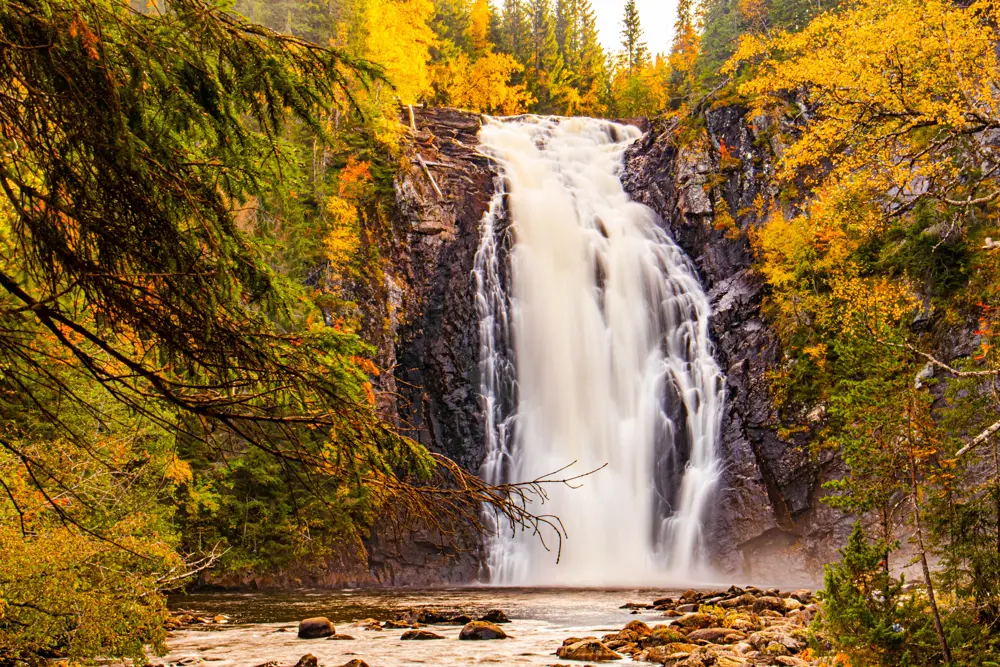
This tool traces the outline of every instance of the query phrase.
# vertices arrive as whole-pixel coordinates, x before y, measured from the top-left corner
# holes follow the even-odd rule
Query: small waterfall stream
[[[567,532],[560,563],[536,535],[502,528],[490,547],[491,581],[504,585],[623,585],[691,574],[703,566],[702,526],[719,472],[716,448],[724,399],[724,380],[714,358],[708,331],[710,307],[689,259],[659,228],[653,211],[628,199],[619,179],[624,151],[641,133],[635,128],[598,120],[526,117],[488,122],[480,133],[482,147],[499,164],[501,186],[482,222],[481,244],[476,259],[481,349],[482,396],[486,415],[488,454],[483,473],[490,482],[523,481],[546,475],[573,463],[566,476],[608,466],[578,483],[579,488],[550,486],[547,504],[533,511],[559,515]],[[555,545],[555,535],[543,535],[548,546]]]

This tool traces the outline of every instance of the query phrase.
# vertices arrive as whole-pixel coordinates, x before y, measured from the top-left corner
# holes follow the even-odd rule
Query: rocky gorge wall
[[[710,518],[708,537],[718,569],[739,579],[788,583],[818,581],[823,563],[833,559],[849,533],[851,520],[820,502],[823,482],[843,474],[840,462],[833,456],[817,461],[805,454],[801,442],[780,439],[777,415],[769,395],[767,372],[781,362],[781,350],[760,313],[764,287],[753,271],[747,234],[718,226],[720,215],[731,215],[740,232],[757,223],[753,208],[757,197],[771,199],[772,156],[781,148],[769,145],[770,128],[761,120],[752,121],[740,107],[724,107],[704,112],[708,141],[678,142],[674,128],[656,123],[628,152],[622,180],[629,194],[658,213],[666,230],[694,261],[713,305],[712,331],[719,362],[727,377],[727,402],[720,448],[725,467]],[[476,150],[479,116],[450,110],[416,109],[408,167],[397,178],[396,191],[404,242],[387,280],[395,297],[390,309],[399,314],[394,326],[391,365],[397,369],[385,389],[396,392],[399,421],[406,432],[430,448],[450,456],[470,471],[477,471],[486,453],[478,394],[479,345],[472,270],[481,220],[495,188],[489,162]],[[446,582],[475,578],[474,553],[463,553],[440,570]]]

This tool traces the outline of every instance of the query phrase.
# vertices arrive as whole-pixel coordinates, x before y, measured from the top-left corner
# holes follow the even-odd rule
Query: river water
[[[251,667],[272,661],[291,665],[308,652],[318,657],[321,665],[336,667],[358,657],[373,667],[394,667],[408,665],[433,665],[439,667],[461,667],[473,665],[552,665],[561,662],[554,654],[566,637],[600,635],[619,630],[631,620],[640,619],[650,624],[666,622],[660,612],[648,611],[635,615],[620,606],[629,601],[650,603],[654,598],[678,594],[677,590],[659,589],[596,590],[592,589],[526,589],[481,587],[425,591],[404,589],[384,590],[298,591],[287,593],[199,594],[171,599],[171,608],[229,615],[233,624],[178,631],[168,641],[169,654],[155,662],[188,664],[192,658],[217,667]],[[474,617],[491,609],[502,609],[513,621],[503,626],[512,639],[495,641],[457,641],[461,626],[428,626],[446,640],[400,641],[403,630],[370,631],[352,624],[365,618],[390,619],[399,611],[426,606],[459,611]],[[326,615],[337,627],[337,633],[352,635],[354,640],[298,640],[295,633],[299,619]]]

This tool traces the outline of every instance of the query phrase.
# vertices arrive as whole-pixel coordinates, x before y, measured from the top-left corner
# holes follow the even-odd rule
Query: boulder
[[[576,660],[590,662],[602,662],[613,661],[622,659],[621,655],[611,650],[599,640],[584,640],[567,646],[563,646],[558,649],[556,653],[558,657],[568,660]]]
[[[800,609],[804,608],[804,605],[798,600],[793,597],[789,597],[784,599],[785,609],[786,612],[792,611],[796,611]]]
[[[369,665],[364,661],[360,659],[353,659],[339,667],[369,667]]]
[[[699,604],[684,604],[677,607],[676,610],[683,613],[697,612],[699,608]]]
[[[496,624],[510,623],[511,621],[503,611],[498,609],[494,609],[489,611],[480,618],[478,620]]]
[[[441,624],[452,625],[465,625],[473,621],[471,617],[467,615],[456,615],[446,620],[441,622]]]
[[[756,599],[756,600],[753,604],[753,611],[757,613],[767,610],[783,613],[785,612],[785,602],[782,598],[774,596],[764,596]]]
[[[730,624],[731,629],[743,632],[751,632],[760,629],[758,624],[749,618],[741,618],[743,617],[732,620]]]
[[[377,631],[383,630],[382,629],[381,623],[377,620],[373,618],[368,618],[357,621],[352,625],[362,628],[366,630]]]
[[[333,624],[325,617],[306,618],[300,622],[298,628],[298,638],[303,639],[316,639],[328,637],[336,634],[336,630]]]
[[[673,623],[678,626],[687,629],[699,629],[711,627],[717,623],[716,617],[710,614],[697,613],[688,613],[676,619]]]
[[[627,624],[623,630],[631,630],[641,637],[650,635],[652,631],[648,625],[642,621],[638,620],[633,620]]]
[[[677,644],[671,644],[662,646],[653,647],[636,657],[639,661],[644,662],[667,664],[673,664],[687,658],[697,647],[693,645]]]
[[[775,641],[770,643],[764,648],[763,653],[769,656],[790,656],[790,651],[786,646],[779,642]]]
[[[382,628],[387,629],[401,629],[414,627],[411,622],[400,620],[387,620],[382,624]]]
[[[417,629],[415,630],[409,630],[403,633],[400,639],[403,640],[426,640],[445,639],[445,637],[426,630]]]
[[[718,606],[729,609],[731,608],[744,607],[752,607],[758,599],[753,595],[748,593],[744,593],[738,596],[719,601]]]
[[[707,628],[693,631],[686,636],[689,641],[705,641],[714,644],[731,644],[742,640],[747,637],[744,633],[728,628]]]
[[[466,624],[463,628],[459,636],[459,640],[485,640],[506,639],[507,636],[503,630],[495,624],[484,621],[473,621]]]
[[[446,623],[460,615],[453,611],[445,611],[429,608],[425,608],[416,612],[415,619],[417,623],[426,624],[437,624]]]
[[[652,628],[649,636],[643,638],[642,643],[644,647],[663,645],[676,642],[687,642],[686,636],[675,628],[665,625],[660,625]]]
[[[326,638],[329,640],[336,640],[340,641],[351,640],[355,640],[355,637],[345,634],[335,634]]]
[[[319,667],[317,657],[311,654],[307,654],[302,656],[296,664],[295,667]]]
[[[639,641],[640,637],[635,631],[628,629],[623,629],[622,631],[606,635],[600,640],[604,642],[634,643]]]
[[[804,604],[808,604],[814,601],[814,595],[812,591],[805,589],[801,589],[794,591],[791,595],[791,597],[796,599]]]
[[[583,641],[593,640],[597,640],[597,638],[592,636],[587,637],[571,637],[564,640],[562,644],[563,646],[567,646],[573,644]]]

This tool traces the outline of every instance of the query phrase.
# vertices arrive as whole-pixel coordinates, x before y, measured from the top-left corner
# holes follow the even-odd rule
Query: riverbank
[[[781,613],[769,608],[786,599],[751,589],[721,593],[655,589],[582,590],[566,589],[516,589],[484,587],[425,591],[302,591],[286,594],[201,594],[172,599],[172,606],[230,619],[228,624],[187,628],[171,633],[165,658],[153,658],[153,664],[185,664],[210,663],[215,667],[245,667],[264,664],[293,665],[305,654],[315,655],[319,665],[334,667],[359,659],[374,667],[401,667],[414,664],[453,667],[486,664],[538,666],[585,664],[556,655],[569,638],[598,641],[617,654],[616,664],[646,661],[694,667],[712,664],[734,667],[745,664],[804,665],[800,636],[808,620],[796,609]],[[493,641],[459,641],[462,624],[424,626],[444,639],[434,641],[414,641],[401,639],[407,629],[389,621],[420,607],[454,610],[475,619],[492,609],[502,609],[512,622],[501,626],[510,639]],[[352,639],[298,640],[296,631],[300,619],[325,615],[336,627],[336,634]],[[730,630],[708,641],[710,633],[693,634],[718,626]],[[779,633],[787,636],[785,649],[769,648]],[[668,636],[656,626],[669,626],[685,637]],[[709,617],[695,623],[691,614]]]

